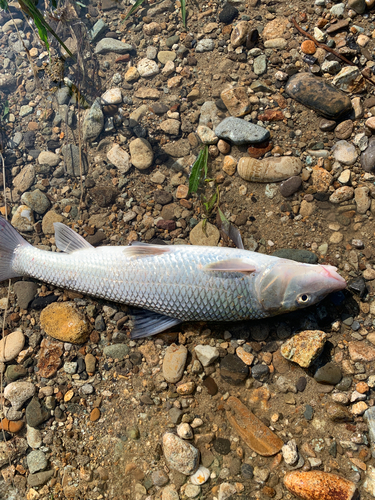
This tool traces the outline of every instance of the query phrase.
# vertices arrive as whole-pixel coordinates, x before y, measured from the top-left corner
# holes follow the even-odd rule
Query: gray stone
[[[33,113],[33,109],[31,106],[27,105],[24,105],[20,107],[19,116],[22,118],[27,116]]]
[[[357,207],[357,212],[361,214],[365,214],[368,209],[369,211],[369,209],[371,205],[371,199],[369,195],[370,191],[368,187],[366,186],[359,186],[361,187],[357,187],[354,191],[355,200]]]
[[[94,25],[90,31],[89,30],[89,35],[91,38],[92,42],[96,42],[99,37],[107,30],[108,26],[103,20],[104,19],[99,19]]]
[[[157,55],[158,60],[164,65],[169,61],[173,61],[172,62],[176,59],[176,53],[173,51],[159,51]]]
[[[96,139],[100,134],[104,126],[104,117],[101,106],[99,97],[94,102],[90,109],[85,116],[82,128],[84,141],[92,141]]]
[[[207,38],[209,39],[203,39],[199,41],[198,42],[196,46],[195,51],[198,53],[211,51],[215,48],[215,44],[214,40]]]
[[[263,54],[254,59],[253,70],[256,75],[260,75],[264,74],[267,70],[267,63],[266,56]]]
[[[183,440],[174,434],[170,433],[166,433],[163,437],[162,442],[165,460],[171,468],[176,470],[186,475],[190,475],[195,472],[199,465],[199,451],[189,443]]]
[[[363,169],[367,172],[373,172],[375,167],[375,136],[371,136],[369,140],[367,149],[361,154],[360,161]]]
[[[311,264],[316,264],[318,261],[318,256],[312,252],[307,250],[297,249],[292,249],[286,248],[288,249],[280,249],[272,253],[272,255],[280,258],[292,260],[298,262],[306,263]]]
[[[32,474],[43,470],[47,468],[48,463],[47,459],[45,455],[42,451],[38,450],[33,450],[35,451],[30,452],[27,457],[27,464],[29,468],[30,473]]]
[[[50,202],[47,196],[42,192],[38,188],[33,191],[29,192],[25,192],[21,197],[21,201],[31,209],[38,214],[43,215],[50,207]]]
[[[27,425],[27,436],[26,434],[27,442],[28,444],[31,448],[36,449],[40,447],[42,443],[42,437],[41,432],[37,429],[34,428]]]
[[[4,390],[4,396],[11,404],[14,409],[17,410],[21,409],[24,403],[34,395],[35,391],[35,386],[30,382],[18,381],[7,385]]]
[[[68,104],[71,98],[71,92],[69,88],[65,86],[57,90],[56,94],[56,98],[58,102],[59,105],[63,105]]]
[[[50,151],[43,151],[39,154],[38,159],[38,163],[41,165],[46,165],[51,168],[55,167],[56,166],[60,163],[60,157],[56,154]]]
[[[196,355],[201,364],[205,367],[209,366],[212,363],[219,357],[219,350],[215,347],[214,347],[207,345],[197,345],[194,350],[195,350]]]
[[[16,132],[13,136],[9,141],[8,144],[9,148],[14,149],[12,148],[17,148],[20,144],[22,142],[23,136],[21,132]]]
[[[304,105],[329,119],[335,119],[350,111],[352,107],[351,99],[345,94],[331,85],[324,79],[320,78],[308,73],[299,73],[294,75],[289,79],[285,89],[288,95]]]
[[[129,148],[131,156],[131,162],[134,166],[140,170],[148,169],[152,164],[153,160],[153,151],[151,146],[149,142],[145,139],[141,138],[137,138],[129,144]]]
[[[170,0],[165,0],[160,3],[156,4],[155,7],[151,8],[147,11],[147,16],[152,17],[158,16],[159,15],[167,11],[172,12],[174,11],[174,5],[172,1]]]
[[[201,107],[200,112],[199,125],[206,126],[210,123],[212,123],[212,125],[215,129],[220,123],[221,119],[219,115],[220,112],[216,105],[214,101],[206,101]]]
[[[221,139],[228,140],[234,144],[238,145],[262,142],[269,138],[270,134],[269,131],[264,128],[246,121],[242,119],[234,117],[228,117],[221,122],[215,129],[215,135]]]
[[[26,419],[27,425],[35,428],[45,421],[50,417],[50,411],[45,408],[40,402],[37,398],[33,397],[33,398],[26,408]]]
[[[356,149],[354,145],[344,140],[341,140],[336,143],[332,149],[333,157],[339,162],[345,165],[352,165],[356,162],[357,158],[357,154]]]
[[[343,3],[337,3],[339,4],[335,4],[332,8],[331,6],[330,12],[333,16],[337,18],[341,18],[343,16],[345,8],[345,4]]]
[[[105,356],[109,357],[114,359],[123,360],[125,357],[129,352],[129,348],[127,345],[123,344],[115,344],[104,347],[103,351]]]
[[[324,384],[329,384],[334,385],[340,382],[342,375],[341,368],[337,365],[333,363],[327,363],[315,372],[314,379],[318,382]]]
[[[300,187],[302,183],[302,181],[301,177],[297,176],[293,176],[288,179],[284,181],[279,185],[279,189],[280,193],[283,197],[288,197],[294,194]]]
[[[6,370],[5,376],[7,381],[9,382],[13,382],[18,380],[24,377],[28,374],[27,370],[22,366],[18,365],[9,365]]]
[[[33,474],[29,474],[28,479],[27,477],[27,482],[30,487],[34,487],[41,486],[45,484],[52,478],[54,474],[54,470],[52,469],[53,470],[44,471]]]
[[[23,167],[21,171],[13,180],[13,185],[16,191],[17,192],[22,193],[28,190],[33,184],[35,180],[35,169],[33,165],[28,165]]]
[[[80,177],[80,171],[79,150],[79,146],[72,144],[66,144],[61,149],[64,159],[67,174],[72,177]],[[82,175],[85,175],[88,171],[88,163],[86,155],[82,150],[81,152],[81,161]]]
[[[143,58],[138,62],[137,66],[137,70],[140,76],[144,78],[153,76],[159,73],[159,68],[157,63],[153,60],[145,58]]]
[[[106,54],[112,52],[119,54],[124,54],[128,53],[133,50],[134,50],[133,46],[127,43],[122,42],[116,39],[110,38],[104,38],[99,41],[95,48],[95,54]]]

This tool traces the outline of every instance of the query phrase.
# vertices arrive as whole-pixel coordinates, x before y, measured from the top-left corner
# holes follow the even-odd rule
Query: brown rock
[[[40,316],[40,320],[41,326],[47,334],[56,339],[66,342],[77,344],[83,343],[87,341],[89,334],[89,323],[81,312],[77,308],[74,303],[70,302],[56,302],[47,306],[42,312]]]
[[[142,99],[154,99],[156,100],[160,98],[160,92],[155,88],[144,87],[140,87],[135,93],[135,97]]]
[[[315,43],[311,40],[305,40],[301,45],[301,51],[306,54],[313,55],[316,51],[316,47]]]
[[[263,456],[272,456],[279,452],[284,444],[282,440],[258,419],[238,398],[232,396],[227,399],[227,404],[230,411],[226,411],[227,417],[229,422],[248,446],[257,453]]]
[[[262,33],[262,37],[264,41],[282,37],[287,27],[288,23],[288,19],[278,16],[278,17],[266,24]]]
[[[317,192],[327,192],[332,182],[333,178],[332,176],[326,169],[318,167],[314,167],[312,170],[312,177],[313,185],[315,188]]]
[[[284,479],[284,484],[289,491],[303,500],[352,500],[356,492],[356,487],[354,483],[340,476],[333,474],[320,471],[310,471],[306,472],[292,471],[287,473]]]
[[[266,141],[255,146],[250,146],[247,151],[250,156],[250,157],[258,159],[265,155],[268,151],[272,150],[273,146],[273,143],[271,142]]]
[[[0,430],[3,430],[12,433],[16,433],[20,431],[23,427],[24,425],[24,421],[22,420],[15,421],[11,421],[6,418],[3,418],[0,422]]]
[[[350,359],[355,362],[371,362],[375,360],[375,348],[370,346],[366,343],[362,341],[357,342],[350,342],[348,347],[349,351]]]
[[[231,115],[236,117],[240,117],[245,115],[251,111],[251,105],[249,101],[247,92],[245,87],[235,87],[237,88],[226,90],[221,93],[221,98],[228,110]]]
[[[317,330],[306,330],[299,333],[284,343],[281,347],[281,354],[287,359],[298,364],[300,366],[304,368],[309,367],[312,362],[323,350],[327,336],[325,332]]]
[[[159,353],[156,349],[155,345],[152,341],[148,341],[143,345],[139,347],[139,351],[140,351],[146,360],[147,364],[150,366],[156,366],[159,362]]]
[[[236,24],[236,25],[232,31],[231,36],[231,45],[235,48],[239,47],[240,45],[244,44],[245,40],[249,31],[250,24],[246,21],[241,21]]]
[[[100,412],[99,408],[95,408],[91,411],[90,416],[90,421],[93,422],[97,421],[100,417],[101,416],[101,412]]]
[[[38,376],[45,378],[50,378],[55,375],[57,371],[60,367],[62,363],[61,358],[63,354],[62,343],[52,341],[48,339],[43,339],[41,343],[41,348],[39,352],[39,358],[37,366],[38,368]]]
[[[257,118],[258,120],[265,121],[281,121],[285,119],[284,115],[282,111],[278,109],[267,109],[263,114],[259,114]]]
[[[353,120],[346,120],[337,125],[337,126],[334,131],[335,135],[338,139],[348,139],[351,135],[353,131],[354,125],[352,121]]]

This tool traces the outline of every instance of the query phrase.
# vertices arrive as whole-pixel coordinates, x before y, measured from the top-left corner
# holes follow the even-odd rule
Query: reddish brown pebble
[[[216,395],[218,391],[218,387],[215,381],[212,377],[208,377],[203,381],[203,385],[207,388],[208,393],[212,396]]]
[[[101,414],[99,409],[97,408],[95,408],[91,411],[90,416],[90,421],[94,422],[96,421],[100,418]]]
[[[175,221],[171,220],[164,220],[160,219],[159,221],[158,219],[157,225],[156,223],[157,228],[165,230],[172,231],[176,229],[176,225]]]
[[[264,486],[262,490],[263,493],[268,497],[273,498],[276,494],[276,492],[274,488],[268,486]]]
[[[231,411],[227,411],[227,417],[229,422],[248,446],[254,451],[260,455],[265,456],[270,456],[274,455],[280,451],[284,443],[281,439],[266,426],[237,398],[232,396],[227,399],[227,404]]]
[[[278,109],[268,109],[262,114],[258,115],[257,119],[263,121],[281,121],[285,119],[284,115],[282,111]]]
[[[301,45],[301,50],[303,53],[311,55],[315,53],[316,51],[316,46],[314,42],[310,40],[305,40]]]
[[[356,487],[354,483],[337,475],[319,471],[313,471],[305,472],[293,471],[286,474],[284,481],[286,488],[292,493],[303,500],[352,500],[356,492]]]
[[[24,425],[24,421],[22,420],[14,421],[10,421],[6,418],[3,418],[0,423],[0,429],[12,433],[16,433],[20,431],[23,427]]]
[[[115,60],[115,63],[124,62],[128,62],[130,60],[130,56],[129,54],[125,54],[120,56]]]
[[[258,145],[254,146],[250,146],[248,149],[248,154],[253,158],[260,158],[273,148],[273,144],[272,142],[268,143],[268,140],[267,142],[259,143]]]

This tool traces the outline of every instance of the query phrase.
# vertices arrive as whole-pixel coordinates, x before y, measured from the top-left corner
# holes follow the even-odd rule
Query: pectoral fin
[[[232,259],[224,260],[212,263],[205,266],[204,271],[227,272],[252,273],[256,271],[255,266],[244,261],[238,258],[239,259]]]
[[[137,339],[157,334],[182,322],[181,320],[167,316],[151,311],[140,309],[139,310],[133,309],[130,314],[133,325],[133,328],[131,332],[131,339]]]

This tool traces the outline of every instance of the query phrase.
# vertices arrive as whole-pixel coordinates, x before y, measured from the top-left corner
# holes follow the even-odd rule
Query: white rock
[[[52,152],[48,151],[43,151],[39,154],[38,159],[38,163],[41,165],[46,165],[50,167],[54,167],[57,166],[60,162],[60,157],[56,154]]]
[[[193,432],[189,424],[187,423],[180,423],[177,428],[177,435],[183,439],[192,439],[193,437]]]
[[[207,345],[199,345],[195,347],[195,352],[196,354],[198,359],[204,367],[208,366],[216,360],[219,356],[219,351],[216,347],[212,347]]]
[[[137,66],[137,70],[141,77],[150,77],[155,75],[159,73],[159,69],[158,64],[154,61],[146,58],[142,58],[139,62]]]
[[[129,154],[124,150],[117,144],[116,144],[108,151],[107,156],[108,160],[123,174],[127,173],[131,167],[130,158]]]
[[[114,104],[118,104],[122,103],[122,96],[121,89],[119,88],[113,88],[115,89],[110,89],[105,92],[102,96],[101,98],[103,102],[102,103],[103,105]]]
[[[162,74],[166,76],[170,76],[175,70],[175,66],[173,61],[167,61],[161,72],[162,72]]]
[[[4,396],[11,404],[14,409],[18,410],[22,407],[24,403],[34,395],[35,391],[35,386],[31,382],[21,381],[17,381],[11,383],[5,387],[4,392]]]
[[[193,484],[197,485],[201,485],[205,483],[209,479],[210,475],[210,470],[203,466],[200,466],[196,472],[191,476],[190,475],[190,480]]]
[[[298,460],[298,455],[297,444],[295,440],[294,439],[289,441],[282,447],[282,452],[284,460],[287,464],[292,466],[296,464]]]

